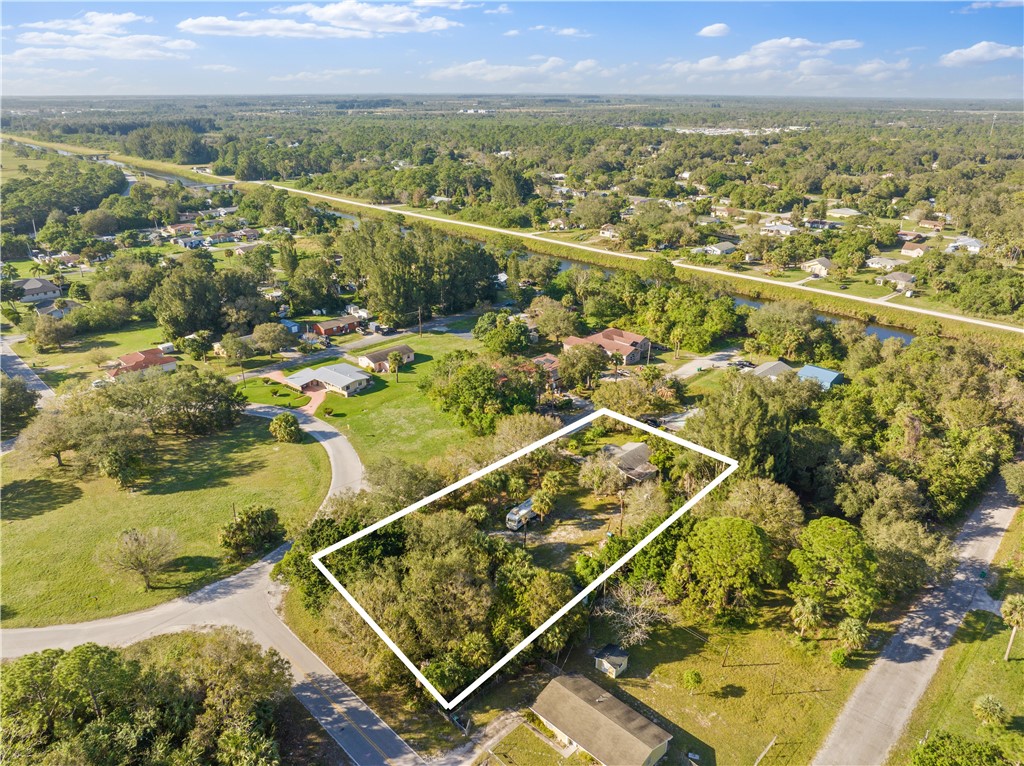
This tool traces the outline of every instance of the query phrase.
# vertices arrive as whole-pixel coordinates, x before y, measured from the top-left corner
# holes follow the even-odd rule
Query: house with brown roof
[[[545,353],[530,360],[540,367],[546,375],[548,383],[553,390],[558,390],[560,382],[559,365],[558,357],[550,353]]]
[[[919,257],[925,254],[931,248],[921,243],[914,243],[908,242],[903,245],[900,251],[901,255],[912,257]]]
[[[644,336],[615,328],[608,328],[585,338],[570,336],[563,341],[564,348],[587,343],[595,344],[602,348],[609,356],[616,352],[622,354],[625,365],[634,365],[645,361],[650,351],[650,340]]]
[[[612,239],[618,239],[619,235],[616,227],[612,224],[608,223],[601,226],[598,234],[602,237]]]
[[[247,242],[259,239],[261,235],[259,231],[249,227],[230,232],[235,239],[241,242]]]
[[[574,745],[605,766],[652,766],[666,754],[671,735],[666,731],[601,687],[581,675],[572,674],[556,677],[541,692],[531,709],[564,745]]]
[[[402,357],[401,365],[408,364],[414,360],[415,354],[414,350],[407,345],[402,344],[383,349],[365,353],[358,357],[357,361],[360,366],[377,373],[384,373],[389,372],[389,356],[397,351]]]
[[[929,228],[936,232],[940,232],[943,228],[945,224],[943,221],[935,220],[922,220],[917,224],[924,228]]]
[[[359,320],[357,317],[350,315],[328,320],[322,320],[313,324],[313,329],[316,334],[323,336],[333,336],[355,331],[358,326]]]
[[[122,374],[156,368],[166,372],[174,371],[178,361],[173,357],[167,356],[160,348],[152,348],[123,355],[118,358],[116,367],[112,368],[108,373],[111,377],[116,377]]]

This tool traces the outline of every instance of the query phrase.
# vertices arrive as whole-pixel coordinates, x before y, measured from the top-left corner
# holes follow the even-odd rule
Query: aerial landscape
[[[284,5],[244,2],[5,2],[0,156],[0,763],[48,766],[417,766],[794,766],[1010,766],[1024,759],[1024,342],[1024,3],[1014,0],[884,3],[338,1]]]

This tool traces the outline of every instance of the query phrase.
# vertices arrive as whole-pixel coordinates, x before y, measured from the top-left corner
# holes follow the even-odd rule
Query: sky
[[[501,2],[458,0],[411,0],[404,2],[261,3],[252,1],[180,3],[125,0],[121,2],[4,2],[2,24],[2,95],[141,95],[443,93],[586,93],[590,94],[1021,98],[1024,93],[1024,0],[983,0],[972,2]]]

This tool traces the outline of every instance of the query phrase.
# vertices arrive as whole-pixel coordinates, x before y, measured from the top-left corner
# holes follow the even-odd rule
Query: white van
[[[530,498],[508,512],[506,516],[506,526],[512,530],[519,530],[529,521],[533,519],[538,518],[538,514],[533,510],[533,498]]]

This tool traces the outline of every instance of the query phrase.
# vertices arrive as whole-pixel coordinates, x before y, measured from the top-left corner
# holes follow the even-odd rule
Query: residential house
[[[912,257],[919,257],[925,254],[930,248],[922,243],[912,243],[908,242],[903,245],[900,251],[901,255]]]
[[[451,202],[451,198],[446,196],[440,195],[432,195],[429,199],[431,203],[436,206],[443,203]]]
[[[567,224],[565,220],[561,218],[556,218],[549,221],[548,225],[550,230],[564,230],[567,228]]]
[[[945,248],[945,253],[952,253],[961,250],[965,250],[971,254],[978,254],[985,247],[985,243],[975,238],[964,236],[958,236],[954,241]]]
[[[621,472],[634,481],[641,482],[657,474],[657,468],[650,461],[651,451],[647,444],[640,442],[630,442],[620,446],[606,445],[604,451],[611,461]]]
[[[897,271],[893,271],[883,276],[880,276],[875,279],[875,283],[879,285],[889,284],[897,291],[904,292],[912,288],[916,280],[916,276],[907,272]]]
[[[138,372],[150,369],[159,369],[166,372],[174,371],[178,361],[173,357],[167,356],[160,348],[151,348],[119,356],[117,366],[108,371],[109,376],[114,377],[131,372]]]
[[[633,365],[646,361],[650,351],[650,341],[644,336],[615,328],[609,328],[585,338],[570,336],[563,341],[564,348],[587,343],[594,343],[603,349],[609,356],[617,352],[622,355],[626,365]]]
[[[773,361],[771,362],[766,362],[750,370],[750,374],[759,377],[767,378],[774,381],[786,373],[793,371],[793,368],[781,361]]]
[[[508,274],[504,272],[500,272],[492,277],[493,281],[496,287],[503,289],[507,287],[508,281]]]
[[[804,227],[814,230],[835,230],[841,228],[841,224],[823,219],[810,219],[804,222]]]
[[[331,391],[348,397],[367,387],[372,382],[372,378],[367,374],[353,366],[345,363],[338,363],[333,365],[316,368],[306,368],[286,377],[283,382],[303,392],[321,390]]]
[[[903,264],[903,262],[893,258],[881,256],[873,256],[867,260],[866,264],[868,268],[879,269],[889,272]]]
[[[41,301],[34,304],[35,309],[38,315],[48,315],[56,319],[60,319],[66,316],[73,311],[82,307],[82,304],[70,299],[62,300],[58,299]],[[58,301],[62,302],[58,306]]]
[[[614,644],[608,644],[595,654],[595,665],[596,669],[615,679],[626,670],[628,665],[628,653],[618,645]]]
[[[897,238],[905,242],[911,242],[919,240],[922,236],[918,233],[913,231],[904,231],[902,230],[897,232]]]
[[[250,252],[260,246],[260,243],[254,242],[250,242],[248,243],[238,243],[232,248],[231,248],[235,255],[240,255],[246,252]]]
[[[823,368],[813,365],[807,365],[797,371],[797,377],[801,380],[813,380],[820,384],[822,390],[829,390],[832,386],[843,382],[843,374],[840,372]]]
[[[172,243],[183,247],[187,249],[196,249],[204,245],[204,240],[199,237],[178,237],[173,239],[172,238]]]
[[[818,277],[827,277],[833,267],[833,262],[829,259],[824,257],[820,257],[800,264],[800,269]]]
[[[841,207],[827,210],[827,215],[832,217],[841,218],[855,217],[863,214],[859,211],[851,208]]]
[[[618,239],[619,235],[616,228],[613,224],[608,223],[601,226],[598,234],[602,237],[612,239]]]
[[[12,285],[16,288],[21,288],[23,294],[19,301],[26,303],[36,303],[58,299],[63,295],[60,288],[48,279],[32,277],[30,278],[13,280]]]
[[[797,232],[798,228],[789,224],[781,223],[770,223],[760,228],[760,234],[767,236],[787,237]]]
[[[553,390],[558,390],[560,386],[559,363],[558,357],[550,353],[546,353],[531,359],[536,364],[543,370],[547,377],[548,383]]]
[[[232,235],[224,233],[217,233],[206,236],[203,241],[204,245],[208,246],[226,243],[236,241]]]
[[[407,345],[403,344],[365,353],[358,357],[357,361],[360,366],[377,373],[385,373],[390,371],[389,360],[390,355],[396,352],[401,355],[401,365],[408,364],[414,360],[415,354],[414,350]]]
[[[604,689],[581,675],[572,674],[556,677],[541,691],[531,709],[563,744],[576,746],[605,766],[652,766],[666,754],[671,735],[667,732]]]
[[[936,232],[940,232],[943,228],[946,222],[937,220],[922,220],[917,224],[923,228],[928,228]]]
[[[350,315],[328,320],[322,320],[313,324],[313,328],[315,333],[322,336],[335,336],[355,331],[358,326],[359,321],[357,317]]]
[[[169,236],[176,237],[184,235],[187,236],[195,236],[201,233],[194,223],[179,223],[166,226],[164,230]]]
[[[705,248],[705,252],[710,255],[714,255],[718,256],[731,254],[736,251],[736,247],[733,243],[726,241],[720,241],[720,242],[710,245]]]
[[[370,311],[355,304],[347,304],[345,308],[347,314],[354,316],[362,320],[367,320],[371,319],[373,315]]]
[[[246,228],[241,229],[231,232],[232,236],[239,242],[248,242],[258,240],[261,236],[259,231],[255,229],[246,227]]]

